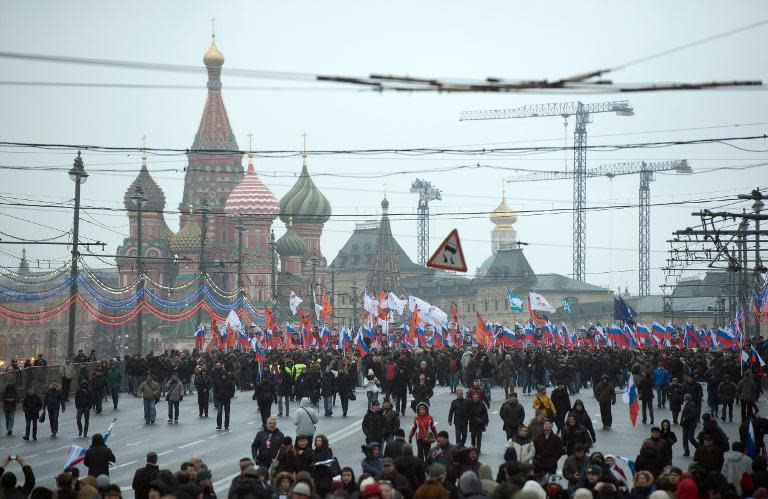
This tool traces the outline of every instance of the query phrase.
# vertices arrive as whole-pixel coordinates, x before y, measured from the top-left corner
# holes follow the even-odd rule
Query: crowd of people
[[[359,499],[506,498],[525,499],[564,498],[647,499],[710,497],[768,497],[768,466],[763,442],[768,420],[760,416],[757,402],[762,393],[763,372],[760,363],[742,363],[740,352],[674,349],[483,349],[451,348],[434,349],[375,349],[364,357],[331,350],[270,350],[261,363],[249,352],[168,352],[101,362],[90,371],[81,357],[66,361],[59,369],[61,380],[50,384],[40,397],[32,387],[21,395],[14,385],[6,385],[2,395],[8,435],[12,434],[15,409],[20,404],[26,417],[25,439],[37,439],[37,422],[48,416],[52,437],[57,436],[59,411],[66,410],[73,384],[77,426],[81,436],[88,436],[90,412],[100,413],[106,400],[118,406],[121,388],[143,401],[145,425],[156,424],[158,402],[166,400],[169,424],[178,423],[180,403],[185,395],[195,394],[200,424],[204,424],[213,403],[217,430],[229,430],[231,401],[238,391],[251,396],[261,416],[262,427],[251,443],[251,456],[240,460],[240,474],[231,484],[228,496],[279,499]],[[603,431],[611,431],[617,395],[632,378],[640,401],[642,423],[652,425],[633,460],[597,448],[601,429],[595,427],[580,394],[583,390],[596,399]],[[138,498],[172,495],[182,499],[215,497],[209,470],[199,458],[183,464],[179,471],[161,470],[152,452],[132,484]],[[340,463],[327,437],[317,430],[320,418],[347,417],[350,401],[364,395],[367,410],[362,421],[362,458],[358,477],[349,462]],[[101,485],[78,479],[76,467],[57,477],[57,494],[90,497],[121,493],[102,479]],[[114,457],[100,435],[94,433],[85,463],[91,477],[107,476]],[[495,470],[482,462],[484,433],[489,431],[506,437],[503,463]],[[437,431],[430,403],[439,384],[454,394],[447,414],[440,415],[452,431]],[[34,477],[24,464],[25,485],[17,488],[12,472],[0,477],[3,491],[25,497],[34,493]],[[278,416],[292,417],[296,437],[284,435],[272,413],[276,404]],[[674,461],[678,441],[692,461],[684,472]],[[731,442],[722,426],[732,424],[735,404],[739,439]],[[672,417],[656,423],[654,410],[669,406]],[[497,417],[489,418],[490,401],[503,398]],[[531,404],[522,404],[517,392],[531,396]]]

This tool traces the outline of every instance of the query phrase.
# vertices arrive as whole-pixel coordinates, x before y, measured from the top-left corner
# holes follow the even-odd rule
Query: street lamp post
[[[243,233],[246,228],[241,216],[236,220],[235,228],[238,234],[238,242],[237,240],[238,248],[237,275],[237,286],[240,299],[245,295],[243,279]]]
[[[81,186],[86,182],[88,175],[85,170],[80,151],[78,151],[72,167],[68,172],[71,180],[75,183],[74,213],[71,260],[71,272],[70,295],[67,351],[67,357],[71,359],[74,355],[75,339],[76,313],[76,296],[78,292],[78,261],[79,253],[78,249],[79,227],[80,194]]]
[[[275,235],[273,230],[271,230],[269,242],[271,263],[271,297],[271,303],[274,304],[277,302],[277,294],[276,271],[276,244]]]
[[[201,217],[201,234],[199,256],[199,272],[201,280],[200,286],[203,286],[205,278],[204,273],[205,269],[204,252],[207,228],[207,215],[209,210],[207,197],[203,196],[200,201],[199,210]],[[197,325],[201,324],[202,318],[202,307],[196,311],[196,323]],[[200,297],[201,301],[206,300],[201,292]]]
[[[352,324],[353,334],[357,331],[356,321],[357,313],[357,290],[358,288],[356,284],[356,279],[353,277],[351,289],[352,293],[352,306],[353,310],[352,311],[353,314],[352,319]]]
[[[761,266],[760,253],[760,217],[755,217],[755,266],[754,270],[755,274],[759,274]],[[765,206],[761,199],[758,198],[754,203],[752,207],[755,214],[759,216],[764,206]],[[756,333],[755,337],[761,336],[761,325],[759,320],[755,320]]]
[[[138,299],[137,302],[138,311],[136,317],[137,339],[136,354],[141,356],[143,352],[143,315],[141,307],[143,303],[144,295],[144,273],[143,250],[143,242],[142,219],[143,207],[145,200],[143,188],[140,178],[136,184],[134,191],[131,198],[137,210],[137,271],[138,275],[137,288]]]

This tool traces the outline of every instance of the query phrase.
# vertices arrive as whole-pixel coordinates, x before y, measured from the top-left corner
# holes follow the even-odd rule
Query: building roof
[[[357,226],[350,237],[334,258],[332,262],[337,271],[367,271],[373,258],[374,250],[379,230],[379,224],[361,224]],[[396,239],[392,239],[397,253],[401,273],[421,273],[427,270],[423,267],[411,261]]]
[[[277,253],[282,257],[299,257],[303,256],[307,248],[307,244],[305,240],[299,236],[293,228],[291,218],[286,225],[286,231],[284,235],[277,240],[276,247]]]
[[[124,194],[124,206],[129,212],[129,216],[135,214],[137,207],[132,198],[139,184],[143,193],[144,202],[142,207],[144,211],[148,211],[161,212],[165,209],[166,203],[164,192],[152,177],[147,168],[147,157],[144,153],[142,156],[142,165],[139,173]]]
[[[564,275],[553,273],[548,274],[536,274],[536,282],[534,286],[535,290],[540,292],[549,291],[572,292],[586,293],[590,292],[599,293],[611,293],[611,290],[598,286],[584,282],[580,282]]]
[[[502,281],[509,282],[509,287],[516,287],[535,283],[536,276],[521,248],[510,248],[508,249],[500,249],[496,254],[492,255],[483,263],[482,270],[482,275],[473,279],[479,284]]]
[[[252,156],[249,152],[249,160],[246,172],[242,179],[230,193],[225,203],[225,211],[230,215],[240,215],[249,219],[270,223],[277,217],[279,210],[277,199],[256,173],[252,161]]]

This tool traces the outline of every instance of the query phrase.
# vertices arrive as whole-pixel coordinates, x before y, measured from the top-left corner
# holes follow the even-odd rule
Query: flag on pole
[[[204,347],[205,327],[202,323],[200,323],[194,334],[195,347],[198,351],[202,351]]]
[[[71,445],[65,460],[64,469],[76,466],[84,460],[86,452],[84,448],[74,444]],[[103,435],[104,444],[106,443],[118,418],[114,418]]]
[[[627,391],[623,394],[623,400],[629,407],[629,414],[631,423],[633,427],[636,426],[637,419],[638,413],[638,396],[636,386],[634,380],[634,375],[630,375],[628,385]]]
[[[290,294],[289,303],[290,309],[292,313],[292,315],[296,315],[296,313],[303,300],[297,296],[293,290],[291,290]]]
[[[753,420],[750,420],[748,424],[744,452],[746,454],[753,459],[757,456],[757,446],[754,425]]]
[[[358,351],[363,359],[370,353],[370,349],[368,346],[364,341],[362,335],[358,335],[358,337],[355,346]]]
[[[487,347],[491,347],[492,336],[488,334],[489,332],[488,328],[486,328],[486,322],[481,315],[480,312],[476,312],[476,316],[475,337],[478,345]]]
[[[523,307],[523,300],[517,295],[513,293],[509,290],[507,290],[507,297],[509,305],[510,310],[517,312],[523,312],[524,308]]]
[[[529,297],[530,303],[529,303],[531,311],[539,311],[553,313],[555,312],[555,308],[551,306],[544,296],[538,293],[530,292]]]

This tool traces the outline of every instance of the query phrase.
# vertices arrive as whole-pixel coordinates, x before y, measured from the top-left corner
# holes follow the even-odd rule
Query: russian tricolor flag
[[[754,459],[757,455],[757,449],[755,432],[753,422],[751,419],[748,424],[748,430],[746,434],[746,439],[744,451],[749,457]]]
[[[342,342],[343,347],[346,352],[351,352],[352,350],[352,341],[348,331],[344,331],[342,337],[343,337]]]
[[[366,343],[363,340],[362,336],[358,336],[358,338],[355,345],[362,358],[364,358],[370,353],[370,349]]]
[[[84,460],[86,452],[84,448],[74,444],[71,445],[64,465],[64,469],[76,466]],[[106,443],[110,435],[114,425],[117,419],[113,419],[103,437],[104,442]]]
[[[629,414],[631,423],[633,427],[636,426],[638,411],[639,410],[638,397],[636,386],[634,380],[634,376],[630,374],[627,391],[623,394],[623,401],[629,405]]]
[[[202,322],[195,331],[194,336],[195,347],[198,351],[202,351],[204,347],[205,328]]]
[[[260,346],[256,338],[250,339],[250,345],[255,355],[255,359],[260,362],[264,362],[265,358],[264,357],[264,352]]]

